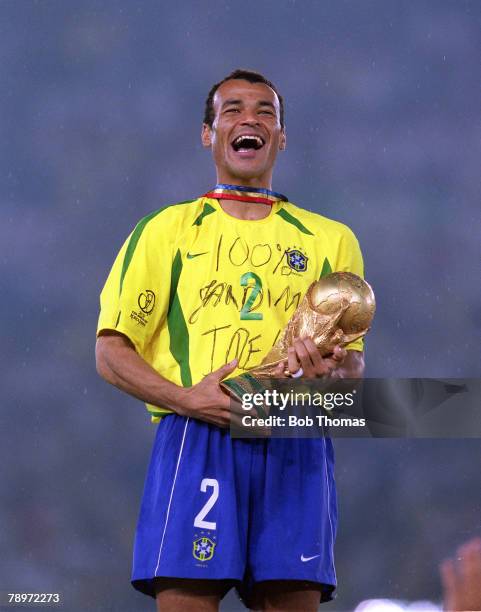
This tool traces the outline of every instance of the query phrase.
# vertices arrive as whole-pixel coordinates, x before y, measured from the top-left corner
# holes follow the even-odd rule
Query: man
[[[440,566],[441,578],[444,594],[444,609],[449,612],[470,611],[481,610],[481,538],[475,537],[462,544],[458,549],[454,558],[444,560]]]
[[[220,380],[258,365],[290,318],[311,282],[332,271],[345,270],[362,275],[362,259],[357,241],[348,227],[292,205],[284,196],[272,191],[272,174],[277,153],[286,147],[283,100],[274,85],[260,74],[238,69],[213,87],[207,99],[202,134],[203,146],[211,149],[217,173],[217,187],[201,198],[160,209],[140,221],[121,249],[102,292],[96,356],[98,372],[104,379],[145,402],[158,428],[145,488],[136,536],[132,580],[135,588],[156,598],[158,610],[216,610],[223,595],[235,585],[251,608],[269,610],[317,610],[320,601],[330,600],[336,584],[333,551],[337,517],[331,440],[274,439],[234,440],[229,436],[230,402],[219,386]],[[322,359],[311,339],[297,339],[278,375],[284,370],[309,377],[334,375],[352,378],[362,376],[364,365],[361,340]]]

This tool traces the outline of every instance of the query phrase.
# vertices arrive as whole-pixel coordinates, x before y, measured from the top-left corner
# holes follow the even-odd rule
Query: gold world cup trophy
[[[364,336],[369,330],[375,311],[375,299],[372,287],[364,280],[351,272],[336,272],[328,275],[310,285],[303,299],[274,345],[259,365],[238,376],[224,380],[221,384],[222,388],[240,401],[243,394],[261,393],[269,386],[267,379],[273,379],[279,363],[287,359],[288,349],[297,338],[312,338],[322,356],[326,356],[332,353],[336,345],[344,346]],[[285,369],[284,374],[289,375],[289,371]]]

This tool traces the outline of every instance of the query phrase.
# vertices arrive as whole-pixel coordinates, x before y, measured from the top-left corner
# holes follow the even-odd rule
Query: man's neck
[[[227,200],[220,198],[219,202],[223,210],[228,214],[239,219],[246,220],[259,220],[269,216],[271,209],[271,205],[268,204],[244,202],[235,200]]]
[[[240,201],[229,199],[224,199],[220,198],[219,201],[222,208],[225,212],[234,217],[244,220],[260,220],[270,215],[271,205],[253,202]],[[254,177],[251,179],[236,179],[232,177],[223,177],[217,174],[217,184],[225,184],[236,185],[249,188],[258,189],[265,189],[272,190],[272,177]]]

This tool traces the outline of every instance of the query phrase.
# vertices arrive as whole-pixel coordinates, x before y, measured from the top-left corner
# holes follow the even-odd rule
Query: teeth
[[[243,140],[247,139],[256,141],[257,143],[260,147],[264,144],[261,138],[255,135],[242,135],[235,139],[234,144],[239,145]]]

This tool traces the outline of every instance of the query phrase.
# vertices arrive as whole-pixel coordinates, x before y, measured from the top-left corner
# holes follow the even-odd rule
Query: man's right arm
[[[236,359],[207,376],[197,384],[189,388],[183,388],[165,379],[138,354],[130,340],[125,335],[112,331],[106,330],[97,338],[96,349],[96,361],[97,371],[102,378],[119,389],[147,403],[167,408],[183,416],[195,418],[227,428],[230,422],[230,399],[222,391],[218,383],[234,370],[237,364]]]

